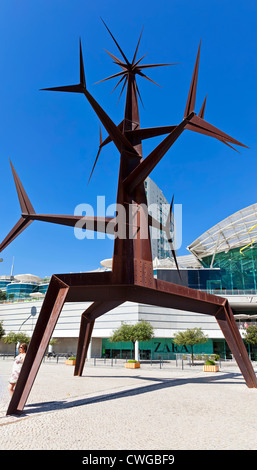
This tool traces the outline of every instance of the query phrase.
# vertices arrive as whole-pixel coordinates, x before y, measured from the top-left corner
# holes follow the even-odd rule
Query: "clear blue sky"
[[[99,145],[99,121],[85,98],[81,95],[38,91],[42,88],[77,83],[79,78],[79,39],[81,35],[88,89],[117,124],[122,120],[124,111],[124,96],[117,105],[119,91],[110,94],[117,81],[113,80],[95,85],[97,81],[119,71],[104,49],[120,56],[116,47],[101,21],[100,16],[104,19],[128,57],[132,58],[143,25],[144,29],[138,57],[148,54],[143,63],[176,62],[180,65],[149,70],[149,76],[160,84],[160,88],[143,79],[138,81],[144,104],[140,109],[141,127],[178,124],[183,116],[194,64],[200,38],[202,43],[196,106],[198,112],[207,93],[206,120],[250,147],[237,153],[218,141],[186,130],[150,176],[163,191],[169,201],[175,193],[175,202],[183,205],[183,244],[177,255],[187,254],[186,247],[206,230],[235,211],[257,202],[256,180],[257,176],[256,88],[257,84],[257,4],[255,0],[158,0],[141,0],[129,8],[129,3],[115,0],[25,0],[0,0],[0,100],[0,153],[1,163],[0,212],[1,216],[0,235],[1,241],[20,217],[20,209],[9,162],[10,157],[37,213],[73,214],[77,204],[89,203],[96,209],[96,195],[105,195],[107,205],[115,202],[119,163],[119,155],[113,143],[103,149],[90,184],[87,182]],[[43,276],[55,273],[87,271],[97,268],[102,259],[112,257],[113,244],[112,240],[76,240],[72,228],[38,222],[34,222],[0,255],[5,259],[0,265],[0,274],[10,274],[13,256],[15,260],[14,273],[31,273]],[[161,139],[144,142],[143,149],[145,157]]]

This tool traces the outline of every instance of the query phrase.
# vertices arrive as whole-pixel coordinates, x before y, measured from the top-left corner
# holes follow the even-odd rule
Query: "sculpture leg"
[[[257,388],[257,379],[251,362],[249,358],[244,344],[235,321],[232,310],[227,300],[213,295],[176,285],[163,281],[156,280],[156,285],[158,289],[158,294],[155,289],[150,289],[142,287],[136,290],[131,290],[128,296],[128,300],[136,302],[140,302],[163,307],[172,308],[211,315],[215,317],[221,329],[235,359],[241,371],[246,383],[249,388]]]
[[[230,349],[240,369],[248,387],[251,388],[257,388],[257,382],[256,375],[253,368],[250,360],[245,346],[242,339],[235,321],[232,310],[228,302],[226,302],[225,306],[218,311],[215,317],[222,331]]]
[[[50,339],[66,298],[69,288],[68,286],[61,281],[56,276],[52,276],[43,304],[39,316],[35,329],[33,333],[20,375],[7,411],[7,415],[12,414],[20,414],[24,407],[31,389]]]
[[[89,346],[93,329],[94,325],[94,321],[90,322],[82,315],[81,321],[79,338],[75,365],[74,376],[81,376],[84,366]]]
[[[110,310],[116,307],[122,303],[119,301],[108,301],[104,302],[95,302],[82,314],[81,321],[79,337],[77,351],[76,361],[74,373],[75,376],[81,376],[82,374],[92,333],[94,325],[95,319]]]

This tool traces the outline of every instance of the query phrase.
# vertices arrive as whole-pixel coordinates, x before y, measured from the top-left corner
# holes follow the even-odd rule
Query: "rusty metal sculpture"
[[[21,218],[0,246],[0,252],[34,220],[74,226],[78,223],[90,230],[112,233],[117,233],[117,222],[123,227],[123,236],[114,236],[114,248],[112,270],[108,272],[65,274],[52,275],[51,279],[31,340],[21,373],[6,414],[20,414],[24,407],[60,313],[65,302],[77,302],[92,301],[92,304],[82,313],[74,375],[81,376],[95,320],[102,315],[126,301],[130,301],[212,315],[215,317],[236,360],[248,387],[257,387],[256,376],[234,319],[232,310],[227,299],[154,278],[149,227],[154,226],[167,233],[177,268],[176,255],[169,232],[169,223],[161,224],[146,212],[147,205],[144,181],[185,129],[187,129],[213,137],[231,147],[231,144],[245,146],[204,120],[206,98],[197,117],[195,110],[195,103],[200,53],[200,44],[198,51],[183,119],[179,125],[149,128],[140,128],[138,97],[141,99],[136,80],[136,75],[152,80],[143,73],[147,68],[169,65],[163,64],[143,65],[137,57],[141,34],[131,63],[129,61],[105,23],[104,23],[122,55],[122,60],[107,52],[122,70],[105,80],[117,77],[122,85],[121,94],[127,85],[124,119],[117,127],[111,119],[88,91],[86,85],[81,44],[80,41],[80,83],[73,85],[45,89],[55,91],[82,93],[86,97],[108,134],[107,140],[103,141],[100,133],[100,146],[92,172],[91,177],[102,147],[112,140],[120,154],[120,164],[117,194],[117,203],[124,207],[125,215],[123,219],[103,217],[87,217],[56,215],[36,214],[22,185],[13,167],[13,174],[22,212]],[[142,139],[169,134],[144,160],[142,156]]]

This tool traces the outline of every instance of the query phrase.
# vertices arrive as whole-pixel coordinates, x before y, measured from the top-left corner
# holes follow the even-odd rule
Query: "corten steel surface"
[[[86,97],[109,136],[103,141],[100,129],[100,145],[90,177],[91,178],[102,147],[112,141],[120,152],[120,166],[117,193],[117,203],[126,208],[122,217],[107,218],[36,214],[22,185],[13,167],[12,170],[22,211],[21,218],[0,246],[0,252],[34,220],[73,226],[78,224],[91,230],[115,234],[119,225],[119,232],[114,241],[112,272],[65,274],[52,276],[13,396],[8,407],[7,414],[18,414],[22,412],[64,303],[68,301],[72,302],[93,301],[88,309],[82,314],[78,344],[76,365],[74,374],[81,376],[95,320],[102,315],[126,301],[137,302],[212,315],[216,318],[232,353],[236,360],[248,387],[257,387],[256,377],[238,329],[231,309],[226,299],[175,284],[155,279],[153,275],[153,269],[149,227],[154,226],[166,232],[177,267],[177,261],[170,234],[170,222],[173,200],[171,204],[170,213],[165,225],[160,223],[148,214],[144,181],[185,129],[187,129],[213,137],[231,147],[231,144],[245,146],[204,120],[206,98],[197,117],[195,110],[195,103],[200,51],[199,46],[183,120],[177,125],[140,129],[138,97],[141,99],[136,80],[136,75],[149,79],[143,72],[149,68],[171,64],[143,65],[137,58],[140,36],[132,62],[129,61],[105,24],[122,56],[122,61],[109,52],[116,64],[121,67],[121,71],[105,80],[115,77],[119,78],[118,84],[122,84],[121,94],[126,86],[126,98],[124,119],[117,127],[106,113],[87,90],[86,85],[81,44],[80,45],[80,82],[76,85],[48,88],[48,90],[81,93]],[[142,139],[168,134],[160,144],[143,160],[142,154]]]

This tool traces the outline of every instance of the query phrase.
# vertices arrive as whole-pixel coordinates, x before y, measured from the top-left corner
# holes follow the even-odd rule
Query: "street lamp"
[[[29,315],[23,322],[20,326],[18,330],[18,332],[20,331],[22,327],[28,320],[31,316],[34,317],[37,313],[37,311],[36,306],[32,306],[31,309],[31,311]],[[17,343],[17,354],[19,351],[19,344],[21,343]]]

